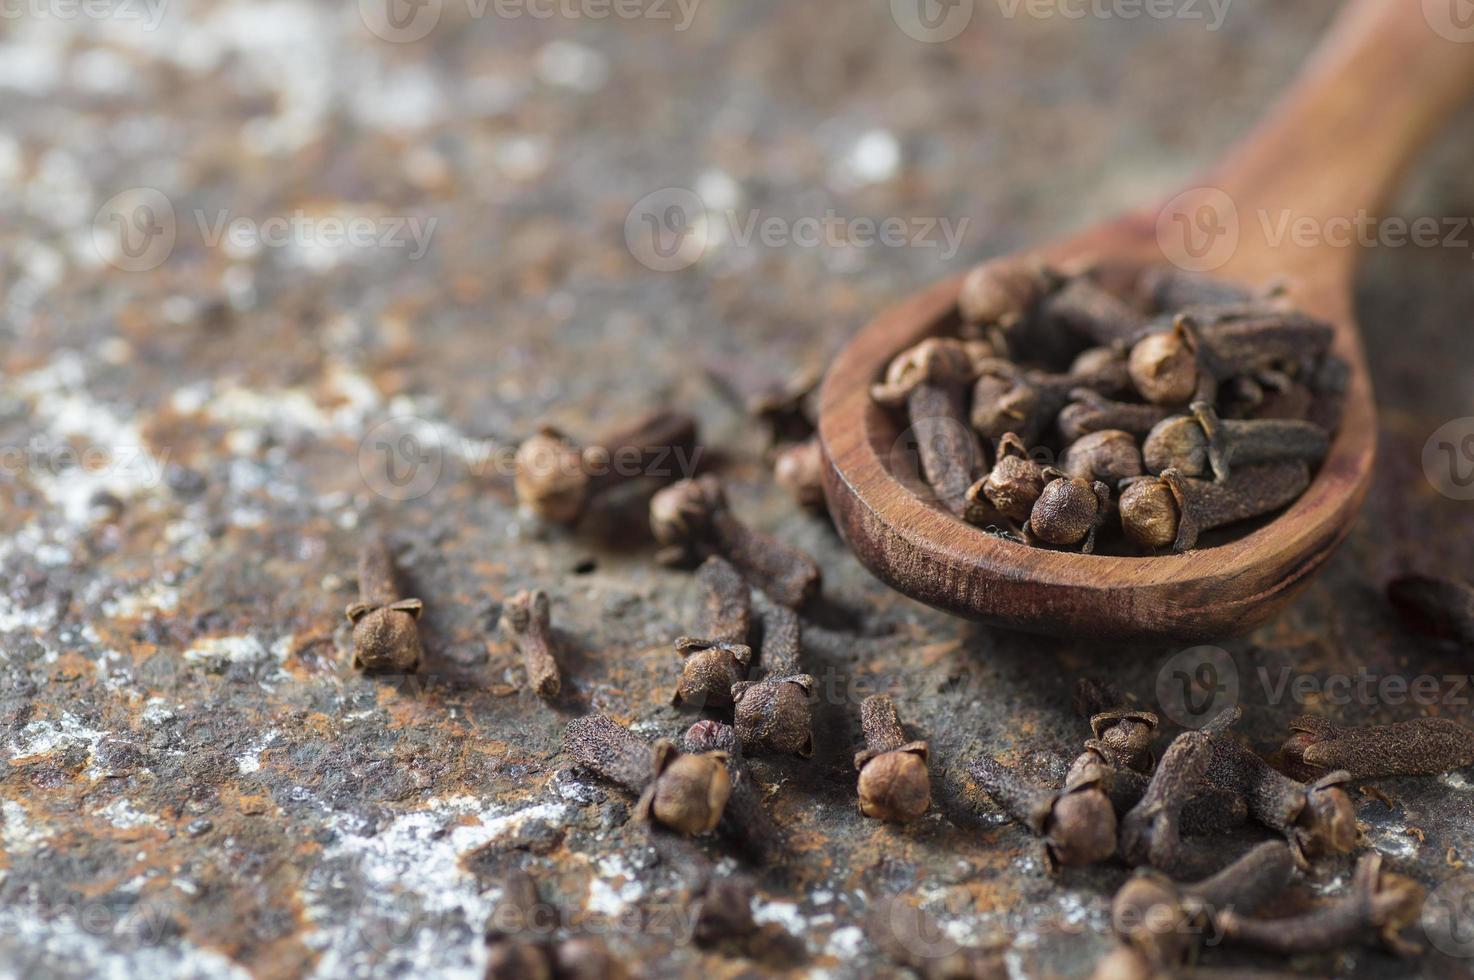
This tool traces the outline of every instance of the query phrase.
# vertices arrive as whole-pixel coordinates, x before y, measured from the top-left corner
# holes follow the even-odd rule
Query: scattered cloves
[[[1266,903],[1288,884],[1295,870],[1288,847],[1283,843],[1269,842],[1259,845],[1215,875],[1190,885],[1182,885],[1155,871],[1139,871],[1118,890],[1112,902],[1112,923],[1117,936],[1142,955],[1152,967],[1169,973],[1187,964],[1193,953],[1212,932],[1214,916],[1223,909],[1249,914]]]
[[[1014,330],[1029,317],[1034,307],[1053,285],[1056,277],[1036,260],[1018,257],[1007,257],[988,261],[974,268],[963,281],[958,298],[959,312],[967,323],[1001,328],[1005,333]]]
[[[500,620],[500,627],[522,654],[530,688],[539,696],[545,698],[556,697],[562,687],[559,668],[552,652],[549,597],[542,590],[530,591],[523,590],[504,603]]]
[[[813,754],[812,711],[810,700],[815,683],[812,676],[800,672],[801,625],[794,610],[780,605],[771,605],[763,615],[764,631],[761,659],[766,675],[762,680],[735,683],[731,691],[734,704],[734,724],[740,742],[745,752],[799,755],[806,758]]]
[[[742,755],[740,743],[734,727],[717,721],[703,720],[692,725],[683,736],[682,747],[685,752],[693,754],[724,753],[732,789],[719,826],[720,832],[736,841],[741,848],[758,863],[765,866],[779,859],[786,849],[786,834],[774,821],[762,800],[762,796]]]
[[[1281,755],[1286,766],[1296,778],[1316,779],[1329,770],[1345,770],[1351,779],[1372,779],[1402,775],[1437,775],[1474,764],[1474,732],[1449,719],[1421,718],[1385,725],[1360,728],[1343,728],[1322,717],[1303,714],[1289,723],[1294,734],[1282,745]]]
[[[1205,781],[1210,785],[1235,792],[1245,800],[1252,819],[1284,835],[1292,847],[1297,863],[1307,867],[1310,857],[1352,851],[1359,839],[1354,807],[1344,788],[1352,777],[1344,771],[1326,773],[1307,786],[1273,769],[1264,759],[1234,739],[1228,730],[1239,716],[1236,707],[1214,722],[1218,728],[1212,736],[1213,750]]]
[[[695,577],[704,597],[703,617],[698,635],[676,639],[676,651],[684,658],[683,671],[672,699],[672,704],[722,708],[731,706],[731,686],[744,679],[751,661],[751,650],[747,644],[751,612],[751,589],[736,568],[720,556],[712,556],[701,565]]]
[[[701,896],[695,900],[693,937],[699,945],[708,946],[730,939],[740,939],[750,935],[758,929],[751,911],[755,890],[752,881],[745,876],[731,876],[712,879]]]
[[[358,561],[359,601],[348,606],[345,614],[353,626],[353,666],[370,671],[415,672],[420,665],[421,651],[417,622],[423,611],[423,603],[418,598],[402,598],[388,544],[382,537],[373,536],[362,545]]]
[[[1130,866],[1148,865],[1175,877],[1196,877],[1208,869],[1205,856],[1182,842],[1182,812],[1185,806],[1203,787],[1214,752],[1214,735],[1220,725],[1231,724],[1228,719],[1218,718],[1202,729],[1183,732],[1172,741],[1160,760],[1139,802],[1122,817],[1120,825],[1120,854]]]
[[[564,746],[579,764],[641,796],[634,813],[638,819],[652,820],[683,834],[709,833],[718,825],[732,790],[724,753],[681,754],[670,741],[661,739],[652,747],[605,715],[592,715],[570,721],[565,731]]]
[[[1466,647],[1474,648],[1474,587],[1462,581],[1414,574],[1397,577],[1387,585],[1387,597],[1407,625],[1420,633],[1457,642]]]
[[[1332,951],[1376,937],[1398,955],[1415,955],[1421,948],[1400,938],[1399,933],[1420,918],[1425,890],[1414,880],[1382,869],[1383,855],[1371,852],[1358,861],[1349,893],[1331,904],[1301,916],[1279,919],[1247,919],[1230,909],[1218,913],[1215,923],[1217,930],[1226,940],[1285,955]]]
[[[1082,866],[1105,860],[1115,852],[1117,823],[1114,808],[1100,783],[1089,776],[1056,791],[1037,785],[986,754],[969,765],[968,772],[978,785],[1012,816],[1045,841],[1046,853],[1052,866]]]
[[[928,744],[924,741],[906,741],[894,701],[888,694],[877,694],[866,698],[861,705],[862,726],[867,748],[855,756],[855,767],[859,770],[858,795],[861,812],[866,816],[891,822],[904,823],[924,815],[930,804],[930,783],[927,768]]]
[[[1171,418],[1156,426],[1144,442],[1141,453],[1148,471],[1156,474],[1172,467],[1186,477],[1201,478],[1211,476],[1220,483],[1230,477],[1232,463],[1248,464],[1293,461],[1318,463],[1330,447],[1326,431],[1311,422],[1292,420],[1222,420],[1209,403],[1194,402],[1189,415]]]
[[[1042,471],[1047,483],[1033,507],[1024,529],[1025,540],[1035,539],[1049,545],[1064,547],[1079,545],[1082,553],[1089,554],[1093,551],[1097,532],[1112,506],[1110,488],[1102,482],[1079,479],[1051,467]]]
[[[779,453],[774,465],[774,477],[779,486],[788,492],[798,505],[809,510],[819,511],[825,507],[825,497],[823,487],[823,453],[819,438],[814,436],[802,442],[791,445]]]
[[[967,387],[976,376],[974,358],[961,340],[930,338],[896,356],[888,369],[885,383],[872,386],[872,399],[878,404],[889,407],[905,406],[916,437],[922,473],[940,501],[953,513],[961,517],[966,507],[965,494],[984,458],[976,435],[968,425],[963,406]]]
[[[556,972],[555,954],[547,940],[554,922],[542,920],[551,916],[552,910],[547,908],[548,916],[542,914],[545,909],[539,898],[535,881],[524,871],[512,871],[503,881],[502,894],[487,925],[488,963],[484,977],[488,980],[553,980]]]
[[[721,483],[715,476],[709,474],[696,479],[681,481],[656,493],[649,506],[652,531],[661,548],[656,559],[665,564],[678,564],[716,553],[727,559],[774,601],[797,608],[813,598],[820,589],[821,573],[814,559],[802,551],[744,525],[730,510]]]
[[[1189,478],[1170,468],[1153,478],[1145,477],[1125,482],[1119,504],[1122,526],[1128,540],[1140,547],[1155,550],[1170,547],[1179,552],[1193,548],[1202,532],[1272,512],[1296,500],[1309,484],[1309,471],[1304,463],[1290,462],[1237,468],[1227,480],[1217,483]]]
[[[515,457],[515,486],[519,502],[548,523],[575,524],[593,498],[628,479],[650,476],[670,480],[679,475],[670,463],[673,457],[684,461],[688,466],[694,463],[696,428],[694,419],[683,413],[659,410],[628,429],[616,432],[594,445],[582,447],[556,428],[546,427],[519,447]]]

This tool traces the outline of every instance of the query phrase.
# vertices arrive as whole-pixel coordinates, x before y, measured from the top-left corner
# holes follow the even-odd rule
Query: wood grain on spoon
[[[1036,549],[995,537],[950,515],[905,473],[892,468],[902,427],[868,395],[895,354],[927,337],[954,331],[960,277],[936,284],[881,314],[835,359],[821,391],[820,433],[826,458],[825,491],[835,521],[857,556],[879,577],[910,596],[957,614],[1029,631],[1103,638],[1181,640],[1221,637],[1245,632],[1286,604],[1345,538],[1368,489],[1375,455],[1376,413],[1367,365],[1351,302],[1359,215],[1377,217],[1406,167],[1437,128],[1474,90],[1474,45],[1442,37],[1425,17],[1421,0],[1352,0],[1289,94],[1255,133],[1188,192],[1030,252],[1059,267],[1078,268],[1099,261],[1147,266],[1168,263],[1249,284],[1284,283],[1290,305],[1337,327],[1333,350],[1350,368],[1343,419],[1327,456],[1307,491],[1276,519],[1231,543],[1164,557],[1089,556]]]

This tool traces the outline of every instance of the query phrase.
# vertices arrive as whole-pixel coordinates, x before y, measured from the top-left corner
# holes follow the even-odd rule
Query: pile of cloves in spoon
[[[1022,258],[987,262],[969,274],[959,296],[960,330],[956,336],[930,337],[897,355],[871,391],[874,402],[896,413],[915,437],[918,472],[942,507],[962,519],[1035,546],[1091,553],[1150,554],[1196,548],[1206,533],[1273,513],[1299,498],[1328,449],[1342,394],[1330,326],[1288,308],[1281,297],[1170,269],[1152,268],[1125,278],[1089,271],[1067,275]]]

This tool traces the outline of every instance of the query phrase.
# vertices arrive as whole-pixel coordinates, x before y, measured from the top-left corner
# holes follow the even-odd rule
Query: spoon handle
[[[1293,222],[1299,222],[1352,263],[1358,251],[1356,225],[1346,228],[1346,219],[1377,218],[1409,163],[1446,119],[1474,93],[1474,0],[1349,0],[1293,87],[1265,120],[1205,181],[1233,202],[1243,227],[1243,245],[1268,244],[1281,268],[1288,262],[1328,264],[1324,247],[1284,248]]]

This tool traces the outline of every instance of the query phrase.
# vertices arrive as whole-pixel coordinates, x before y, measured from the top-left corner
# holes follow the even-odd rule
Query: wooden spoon
[[[877,576],[905,594],[950,612],[1007,627],[1059,635],[1168,640],[1206,639],[1243,633],[1285,605],[1324,563],[1347,534],[1370,485],[1378,424],[1364,352],[1353,313],[1352,280],[1360,250],[1346,241],[1344,221],[1364,212],[1376,217],[1412,156],[1474,89],[1474,43],[1459,42],[1452,21],[1434,25],[1437,3],[1417,0],[1351,0],[1287,97],[1251,137],[1189,192],[1030,252],[1059,267],[1077,267],[1098,259],[1151,266],[1169,262],[1251,285],[1284,282],[1293,306],[1336,325],[1334,351],[1351,368],[1343,421],[1307,492],[1275,519],[1229,544],[1161,557],[1118,557],[1056,552],[997,538],[954,517],[890,459],[902,431],[893,415],[873,404],[868,391],[895,355],[930,335],[953,332],[961,276],[935,285],[885,311],[854,338],[833,363],[822,388],[819,428],[826,459],[825,488],[831,514],[853,551]],[[1286,216],[1327,232],[1316,245],[1277,232]]]

